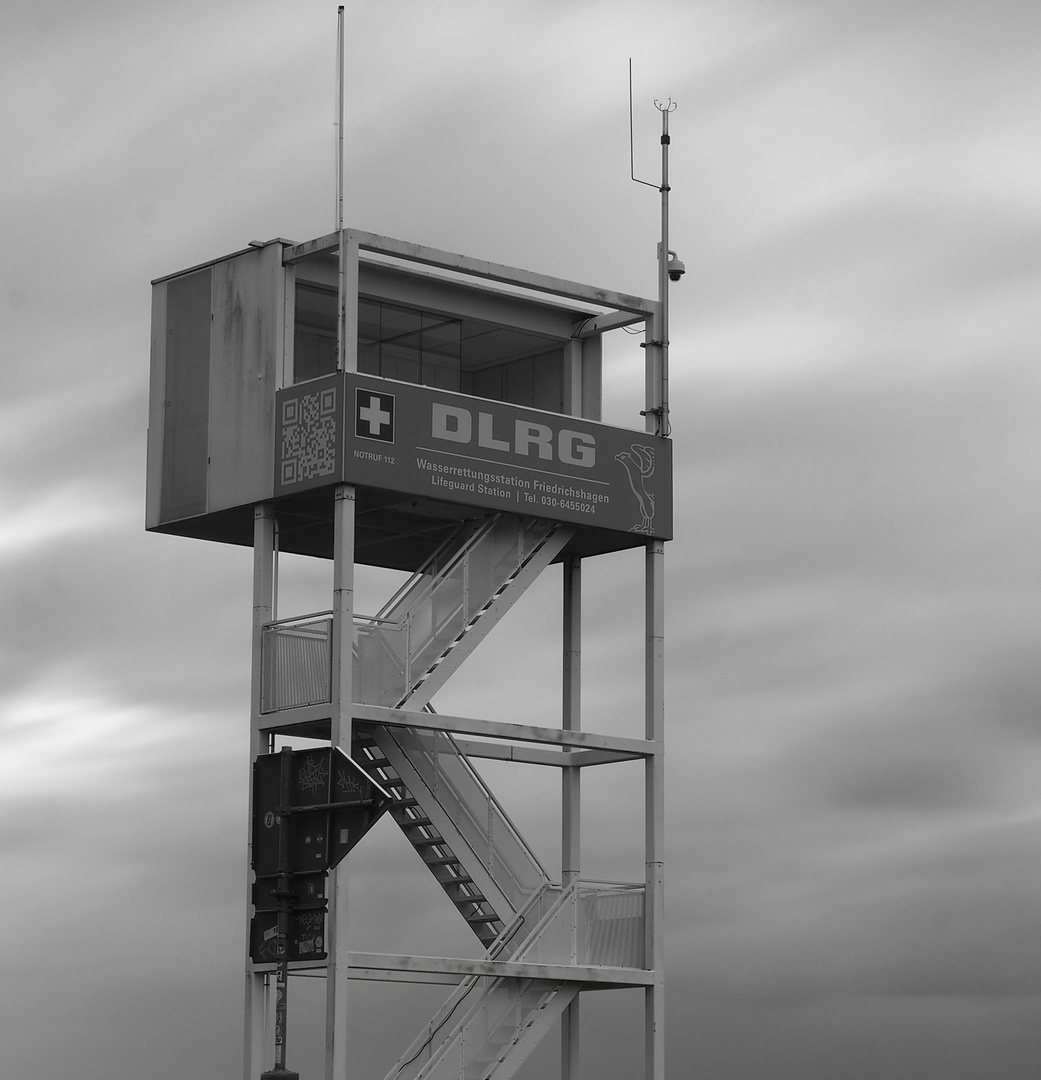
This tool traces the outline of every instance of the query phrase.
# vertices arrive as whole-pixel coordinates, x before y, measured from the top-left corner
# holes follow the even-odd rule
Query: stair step
[[[428,866],[446,866],[459,863],[457,857],[453,855],[447,856],[436,857],[428,859],[424,859]]]
[[[408,838],[416,848],[423,847],[446,845],[447,842],[443,837],[437,836],[430,837],[422,836]]]
[[[463,915],[467,922],[472,923],[484,923],[501,922],[498,916],[494,914]]]

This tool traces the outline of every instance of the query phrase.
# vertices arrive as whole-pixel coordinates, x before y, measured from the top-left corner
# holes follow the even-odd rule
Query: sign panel
[[[324,483],[342,481],[406,494],[588,526],[670,539],[672,535],[672,443],[668,439],[572,417],[426,387],[343,372],[280,393],[276,410],[281,419],[275,490],[276,496]],[[308,404],[289,405],[305,391]],[[327,415],[320,402],[331,402]]]
[[[276,874],[278,869],[280,785],[279,754],[258,756],[253,767],[252,865],[258,877]]]
[[[294,874],[291,878],[292,904],[295,909],[325,907],[327,902],[326,889],[328,874],[324,871],[314,873]],[[272,875],[257,878],[252,887],[252,902],[257,911],[277,911],[279,875]]]
[[[293,751],[290,757],[289,840],[289,873],[295,875],[316,873],[335,866],[375,823],[391,801],[362,769],[337,748],[321,747],[314,749]],[[265,754],[255,759],[253,771],[252,865],[258,879],[277,875],[281,801],[280,796],[281,754]]]
[[[327,958],[325,930],[325,910],[315,908],[289,912],[287,943],[287,958],[290,962],[305,960],[322,960]],[[277,913],[273,911],[258,911],[252,918],[250,928],[250,957],[255,964],[276,963],[281,959],[277,927]]]

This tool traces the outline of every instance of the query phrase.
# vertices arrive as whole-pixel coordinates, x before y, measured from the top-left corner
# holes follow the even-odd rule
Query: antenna
[[[344,70],[345,66],[344,49],[344,6],[340,4],[338,8],[337,27],[337,71],[338,79],[337,102],[337,140],[336,195],[337,202],[336,225],[338,236],[337,345],[337,370],[345,370],[346,332],[345,248],[343,202],[344,198]]]
[[[659,185],[639,179],[635,176],[634,167],[634,144],[633,121],[633,102],[632,79],[632,59],[630,56],[629,61],[629,122],[630,144],[630,173],[631,179],[635,182],[649,186],[658,187]]]

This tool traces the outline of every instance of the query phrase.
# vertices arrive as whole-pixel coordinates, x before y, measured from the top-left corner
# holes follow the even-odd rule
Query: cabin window
[[[298,383],[336,372],[337,365],[337,295],[335,290],[298,282],[296,286],[296,314],[294,326],[294,349],[293,362],[294,382]]]
[[[473,318],[461,318],[359,296],[357,358],[360,373],[558,412],[565,411],[563,374],[565,369],[564,345],[546,335]],[[337,296],[335,288],[297,281],[294,338],[294,382],[299,384],[337,371]]]

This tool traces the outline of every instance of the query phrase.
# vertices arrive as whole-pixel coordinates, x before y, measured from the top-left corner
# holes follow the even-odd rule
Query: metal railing
[[[518,519],[509,515],[497,515],[469,525],[451,543],[444,545],[375,618],[368,621],[367,635],[383,640],[366,652],[359,651],[360,666],[370,663],[381,669],[387,684],[370,688],[380,699],[369,703],[398,704],[430,673],[552,531],[554,524],[537,519]]]
[[[517,951],[515,958],[536,963],[643,968],[645,955],[645,886],[639,883],[619,884],[581,882],[562,892],[556,886],[559,898],[532,929],[523,945]]]
[[[461,840],[492,879],[514,912],[520,912],[549,881],[545,871],[500,804],[449,733],[441,731],[397,727],[376,735],[381,747],[385,738],[391,739],[435,800],[446,813]],[[457,857],[466,858],[453,837],[450,844]]]
[[[449,733],[413,728],[389,728],[378,738],[391,740],[436,801],[444,808],[464,843],[495,882],[515,912],[548,881],[546,873],[503,808]],[[296,620],[283,620],[265,627],[262,709],[267,712],[329,701],[331,684],[331,616],[323,612]],[[355,700],[372,701],[376,690],[394,684],[388,681],[396,668],[380,654],[386,637],[371,634],[371,620],[355,627],[355,646],[358,653],[369,650],[369,665],[356,664]]]
[[[332,612],[323,612],[292,619],[281,620],[266,625],[262,632],[261,711],[265,713],[331,701],[331,658]]]
[[[557,885],[548,885],[534,896],[489,951],[488,958],[539,963],[643,967],[644,885],[584,883],[563,890]],[[577,984],[505,979],[475,975],[464,978],[389,1072],[385,1080],[418,1080],[422,1077],[466,1078],[469,1067],[505,1022],[527,1025],[550,996],[563,992],[570,1001]]]
[[[645,907],[646,887],[642,884],[616,885],[583,883],[579,884],[577,899],[577,948],[576,963],[583,965],[589,965],[643,968],[646,961],[645,938]]]
[[[332,682],[332,612],[322,613],[269,623],[262,630],[262,665],[261,712],[265,713],[330,702]],[[407,624],[390,623],[375,616],[356,616],[354,622],[354,700],[370,704],[396,704],[404,694],[407,665],[402,663],[402,656],[408,653],[407,635],[410,629]],[[404,645],[395,642],[401,635],[406,638]]]
[[[355,656],[354,700],[368,704],[396,706],[428,675],[555,528],[551,522],[500,515],[469,524],[447,543],[400,589],[376,616],[355,615],[353,633]],[[269,623],[263,630],[263,664],[261,709],[263,713],[331,701],[331,612],[321,613]]]

